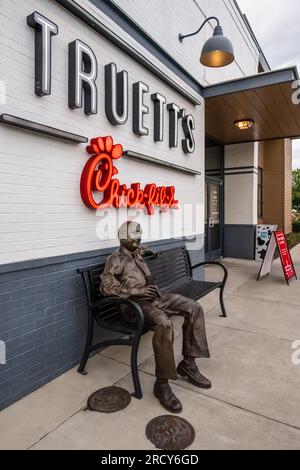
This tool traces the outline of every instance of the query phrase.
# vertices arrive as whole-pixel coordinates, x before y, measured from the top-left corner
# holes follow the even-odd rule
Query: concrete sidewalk
[[[229,319],[219,318],[218,293],[214,292],[201,301],[206,313],[207,330],[212,359],[199,361],[200,370],[212,380],[213,386],[211,390],[205,391],[198,389],[183,379],[177,381],[174,390],[182,402],[184,409],[182,416],[191,422],[196,431],[196,440],[190,449],[300,449],[300,366],[292,363],[292,343],[300,338],[300,281],[292,281],[291,286],[286,286],[278,260],[274,265],[271,276],[257,283],[256,278],[260,263],[234,260],[225,260],[230,273],[226,296],[226,304]],[[154,363],[150,333],[142,338],[139,359],[140,373],[144,395],[143,401],[132,399],[130,406],[124,411],[107,415],[92,412],[86,409],[86,401],[90,394],[100,388],[114,384],[133,390],[130,372],[129,348],[117,347],[109,348],[91,359],[88,364],[88,375],[84,378],[73,369],[0,413],[0,449],[154,449],[145,436],[145,427],[152,418],[166,413],[152,394],[154,379]],[[175,319],[176,338],[175,343],[176,353],[179,361],[181,346],[181,320]],[[296,269],[300,276],[300,245],[292,251]],[[207,268],[206,279],[216,279],[219,274],[216,268]]]

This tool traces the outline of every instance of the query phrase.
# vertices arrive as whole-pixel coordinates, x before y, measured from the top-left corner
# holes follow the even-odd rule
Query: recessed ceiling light
[[[235,122],[235,125],[238,129],[243,130],[248,130],[252,128],[254,124],[254,121],[251,119],[243,119],[245,120],[240,120]]]

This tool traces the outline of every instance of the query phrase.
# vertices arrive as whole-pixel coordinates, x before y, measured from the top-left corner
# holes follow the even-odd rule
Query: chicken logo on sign
[[[125,184],[121,184],[117,178],[113,178],[119,173],[114,163],[123,156],[123,147],[119,144],[114,145],[112,137],[94,137],[87,148],[87,152],[93,156],[87,162],[83,170],[81,177],[80,189],[83,202],[88,208],[96,210],[110,207],[145,208],[149,216],[153,215],[156,207],[165,212],[169,210],[178,208],[178,202],[175,198],[175,186],[164,187],[157,187],[155,183],[148,184],[142,190],[140,183],[134,183],[129,187]],[[101,201],[97,202],[94,196],[96,192],[103,193],[103,197]]]

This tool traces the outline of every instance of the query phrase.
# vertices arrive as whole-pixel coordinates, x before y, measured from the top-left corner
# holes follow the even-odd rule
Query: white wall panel
[[[225,146],[225,167],[226,171],[237,172],[251,172],[253,173],[228,175],[225,176],[225,224],[232,225],[257,225],[257,176],[254,172],[258,165],[258,143],[250,143],[248,144],[241,144]]]
[[[257,73],[259,53],[245,25],[232,0],[138,0],[113,0],[119,6],[174,58],[181,64],[197,79],[204,84],[210,84]],[[183,43],[178,42],[178,33],[187,34],[196,31],[204,20],[211,16],[218,16],[224,31],[224,35],[230,39],[234,47],[235,53],[235,63],[223,68],[211,69],[203,67],[199,62],[200,53],[204,43],[213,33],[213,29],[216,24],[213,20],[196,36],[185,39]]]
[[[154,181],[157,185],[176,185],[176,196],[182,204],[198,204],[201,208],[198,233],[203,233],[204,169],[204,106],[194,106],[179,94],[62,8],[50,0],[38,1],[0,0],[0,27],[1,31],[0,50],[0,62],[1,78],[6,84],[6,103],[1,104],[0,111],[90,137],[101,135],[113,135],[115,141],[122,143],[125,149],[151,155],[166,161],[189,167],[202,172],[202,176],[191,176],[174,170],[124,158],[117,162],[121,182],[128,184],[139,181],[143,185]],[[84,165],[88,158],[84,145],[67,144],[50,138],[0,125],[0,264],[63,254],[87,251],[114,245],[112,223],[106,236],[111,240],[99,242],[96,231],[101,216],[83,206],[79,191],[80,176]],[[132,132],[131,106],[129,120],[125,126],[113,127],[106,118],[104,111],[104,65],[112,61],[121,69],[128,70],[130,83],[140,80],[148,84],[151,90],[145,102],[151,108],[151,115],[144,120],[151,130],[148,137],[137,137]],[[82,110],[69,110],[68,105],[68,44],[78,38],[91,46],[97,57],[99,65],[99,75],[97,85],[99,93],[98,114],[94,116],[85,116]],[[174,102],[194,115],[196,122],[196,152],[192,155],[185,155],[180,147],[170,150],[168,146],[168,119],[165,113],[165,143],[153,143],[153,117],[150,93],[159,92],[166,96],[168,102]],[[53,44],[52,95],[41,98],[34,95],[34,30],[26,25],[26,16],[31,14],[35,9],[56,23],[59,28],[59,35],[52,38]],[[151,223],[157,227],[168,215],[157,212]],[[174,228],[171,236],[182,236],[185,223]],[[145,215],[141,220],[145,227],[150,218]],[[169,238],[170,233],[160,233],[160,238]],[[192,229],[187,228],[188,233],[193,233]],[[181,131],[179,141],[183,135]]]

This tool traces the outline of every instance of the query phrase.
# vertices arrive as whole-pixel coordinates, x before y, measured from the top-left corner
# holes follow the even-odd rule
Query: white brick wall
[[[110,134],[128,150],[133,150],[203,172],[201,176],[193,176],[129,159],[119,161],[120,181],[128,184],[138,181],[143,185],[150,182],[176,186],[176,195],[181,204],[199,205],[197,232],[204,233],[204,106],[194,106],[180,95],[87,26],[51,0],[0,0],[0,79],[1,89],[0,112],[12,114],[48,125],[91,137]],[[88,156],[83,145],[73,145],[0,125],[0,264],[97,249],[116,243],[112,220],[108,219],[108,236],[112,239],[101,243],[96,234],[99,217],[83,205],[79,192],[80,175]],[[150,0],[115,0],[118,4],[196,78],[203,83],[213,83],[256,72],[258,53],[246,29],[231,0]],[[165,142],[153,144],[153,113],[145,117],[145,124],[151,129],[148,137],[136,137],[131,131],[131,108],[129,119],[125,126],[112,127],[104,113],[104,65],[112,61],[120,68],[128,70],[130,85],[140,79],[151,87],[146,103],[152,111],[150,93],[159,92],[166,96],[168,102],[174,102],[194,115],[196,122],[196,152],[192,155],[185,155],[180,148],[169,150],[168,145],[168,112],[165,113]],[[68,105],[68,44],[78,38],[89,44],[97,56],[99,67],[97,83],[99,94],[99,112],[97,116],[85,116],[82,110],[69,110]],[[59,28],[59,36],[53,37],[52,96],[40,98],[34,94],[34,30],[27,26],[26,19],[35,9],[56,23]],[[203,34],[180,44],[177,38],[179,32],[186,33],[193,31],[208,15],[217,15],[220,19],[225,33],[234,43],[237,63],[219,70],[203,69],[198,60],[203,41],[212,33],[212,26],[208,25]],[[86,9],[191,93],[196,94],[187,85],[87,0],[76,0]],[[186,219],[170,233],[157,233],[155,237],[181,236],[188,224]],[[167,215],[156,212],[151,225],[167,224]],[[145,227],[150,218],[143,215],[142,223]],[[180,210],[173,215],[181,216]],[[193,232],[189,227],[185,233]]]
[[[232,0],[127,0],[113,0],[119,6],[172,56],[201,83],[210,84],[257,73],[259,53],[243,21]],[[182,45],[178,40],[178,33],[188,34],[197,30],[205,19],[211,16],[219,17],[225,36],[232,41],[235,53],[235,62],[229,66],[221,69],[211,69],[203,67],[199,61],[201,50],[204,43],[213,33],[216,22],[212,21],[196,36],[185,39]]]
[[[180,95],[151,74],[141,66],[51,0],[25,0],[0,0],[0,62],[1,78],[6,87],[6,100],[2,100],[1,111],[89,137],[112,134],[117,142],[123,143],[124,149],[132,150],[192,168],[204,172],[204,106],[194,107]],[[84,206],[81,200],[79,190],[80,175],[88,156],[83,145],[72,145],[41,136],[6,127],[0,125],[0,231],[1,237],[0,264],[63,254],[87,251],[114,244],[114,241],[99,242],[96,233],[98,219],[95,213]],[[151,110],[150,94],[157,91],[165,95],[168,102],[174,102],[188,110],[196,118],[196,152],[186,157],[181,148],[170,150],[168,146],[166,112],[165,142],[154,144],[151,116],[144,121],[150,128],[150,136],[144,137],[134,136],[131,129],[131,110],[127,125],[113,128],[106,118],[104,112],[104,65],[113,60],[119,68],[128,70],[130,84],[140,79],[149,85],[150,90],[147,103]],[[97,56],[99,64],[99,76],[97,82],[99,93],[99,112],[97,116],[85,116],[82,110],[70,110],[67,105],[68,43],[78,38],[91,46]],[[203,223],[204,176],[193,176],[132,160],[117,162],[120,173],[120,181],[128,184],[138,181],[143,185],[150,182],[167,185],[174,184],[177,190],[177,197],[181,203],[198,204],[202,207],[200,222],[200,233],[204,231]],[[26,16],[35,10],[46,16],[59,26],[59,35],[53,38],[52,85],[52,96],[40,98],[34,94],[34,30],[26,25]],[[156,225],[165,215],[156,213]],[[171,235],[182,235],[181,227]],[[169,238],[162,233],[160,238]]]

